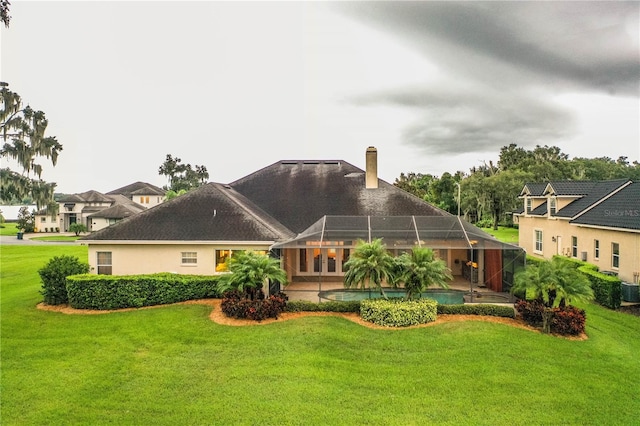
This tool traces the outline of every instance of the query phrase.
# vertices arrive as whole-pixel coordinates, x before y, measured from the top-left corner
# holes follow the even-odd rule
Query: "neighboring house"
[[[603,181],[565,181],[542,183],[527,183],[521,191],[520,197],[523,201],[523,207],[514,214],[514,222],[519,223],[519,245],[532,255],[547,258],[557,255],[562,255],[586,261],[599,267],[600,271],[617,273],[622,281],[638,283],[640,279],[640,183],[626,179]]]
[[[148,208],[159,204],[165,201],[165,191],[159,187],[143,182],[136,182],[126,186],[106,193],[106,195],[123,195],[132,201]]]
[[[226,272],[226,263],[237,250],[269,251],[280,258],[291,282],[313,281],[320,276],[336,278],[344,276],[343,265],[358,241],[382,237],[390,250],[397,254],[419,245],[434,248],[442,259],[446,260],[455,275],[472,274],[471,266],[477,266],[480,273],[476,281],[500,292],[510,285],[515,263],[512,254],[521,252],[518,247],[504,244],[470,224],[382,180],[377,178],[377,151],[371,147],[367,150],[366,172],[344,161],[280,161],[229,184],[210,183],[82,239],[89,247],[89,262],[93,272],[120,275],[163,272],[209,275]],[[511,253],[503,258],[503,250]]]
[[[135,183],[109,192],[105,194],[92,190],[77,194],[66,195],[58,200],[58,214],[52,218],[45,209],[36,212],[35,216],[36,232],[55,232],[59,231],[68,232],[70,224],[77,223],[84,224],[88,231],[97,231],[132,215],[147,209],[164,201],[164,191],[156,186],[142,182]],[[142,203],[135,202],[142,200]]]

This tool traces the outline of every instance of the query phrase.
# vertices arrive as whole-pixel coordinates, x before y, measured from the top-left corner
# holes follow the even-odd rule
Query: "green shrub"
[[[178,274],[162,273],[160,274],[121,276],[86,274],[67,277],[67,291],[70,305],[74,308],[106,310],[133,307],[149,306],[173,303],[194,299],[220,297],[217,288],[217,276],[184,275]]]
[[[307,301],[288,301],[284,311],[291,312],[360,312],[360,301],[332,301],[319,303]]]
[[[42,288],[41,293],[44,297],[44,303],[51,305],[68,304],[68,295],[66,287],[66,278],[71,275],[82,274],[89,272],[89,265],[80,261],[78,257],[64,255],[54,257],[42,268],[38,272],[42,281]]]
[[[436,320],[437,316],[437,303],[435,300],[426,298],[415,300],[395,299],[368,299],[361,302],[360,314],[363,319],[381,326],[400,327],[428,323]]]
[[[561,262],[563,262],[572,267],[577,269],[577,268],[588,265],[588,263],[584,261],[575,258],[563,256],[555,255],[552,259],[557,259]]]
[[[491,316],[510,318],[515,318],[515,313],[514,308],[510,306],[506,306],[487,304],[460,304],[446,305],[438,304],[437,309],[437,314],[448,315],[468,315]]]
[[[546,261],[546,259],[532,256],[532,255],[527,254],[526,257],[526,264],[529,265],[533,265],[538,266]]]
[[[616,309],[620,307],[621,303],[622,290],[621,281],[618,277],[603,274],[588,267],[583,266],[577,269],[579,271],[586,275],[590,282],[593,290],[596,302],[611,309]]]

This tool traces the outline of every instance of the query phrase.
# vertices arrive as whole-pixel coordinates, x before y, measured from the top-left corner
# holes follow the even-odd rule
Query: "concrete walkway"
[[[32,238],[36,237],[51,236],[57,235],[62,236],[74,236],[74,233],[60,233],[56,234],[38,233],[31,233],[27,234],[24,234],[21,240],[17,238],[17,235],[9,236],[0,235],[0,245],[69,245],[80,244],[75,241],[45,241],[33,240]]]

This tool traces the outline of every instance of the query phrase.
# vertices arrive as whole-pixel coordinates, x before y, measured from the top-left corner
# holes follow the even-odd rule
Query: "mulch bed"
[[[520,319],[505,318],[501,317],[472,315],[438,315],[436,321],[424,324],[406,327],[386,327],[377,325],[362,319],[358,313],[316,312],[283,312],[278,319],[270,318],[259,322],[251,320],[229,318],[220,309],[221,299],[202,299],[182,302],[178,304],[198,304],[210,306],[213,308],[209,318],[218,324],[230,326],[254,326],[270,324],[279,321],[285,321],[304,317],[317,316],[328,316],[341,317],[366,327],[373,329],[397,330],[428,327],[446,323],[473,321],[499,323],[526,330],[541,333],[540,329],[528,325]],[[153,309],[168,305],[162,305],[140,308],[129,308],[114,310],[95,310],[75,309],[65,305],[48,305],[39,303],[37,309],[68,314],[80,314],[89,315],[131,311],[138,309]],[[557,336],[572,340],[587,340],[586,333],[579,336]]]

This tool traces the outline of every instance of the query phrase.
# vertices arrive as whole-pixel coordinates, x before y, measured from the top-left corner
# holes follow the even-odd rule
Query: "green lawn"
[[[32,237],[29,239],[34,240],[40,241],[59,242],[72,242],[77,240],[82,237],[80,236],[68,235],[51,235],[47,236],[37,237]]]
[[[502,242],[514,244],[518,245],[519,230],[516,228],[502,227],[498,227],[498,230],[494,230],[493,228],[482,228],[482,230],[492,235]]]
[[[10,222],[6,222],[1,225],[0,230],[0,235],[7,236],[16,236],[18,231],[17,226],[17,224],[13,222],[9,223]]]
[[[323,424],[370,424],[393,425],[447,424],[456,425],[604,424],[637,425],[640,388],[640,318],[587,305],[587,341],[573,341],[492,323],[448,323],[426,328],[399,330],[372,330],[335,317],[311,317],[254,327],[221,326],[209,320],[209,307],[178,305],[102,315],[72,315],[36,310],[35,305],[41,300],[37,270],[54,255],[71,254],[87,259],[85,246],[1,246],[1,424],[5,425],[60,424],[250,425]]]

